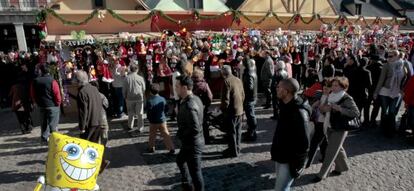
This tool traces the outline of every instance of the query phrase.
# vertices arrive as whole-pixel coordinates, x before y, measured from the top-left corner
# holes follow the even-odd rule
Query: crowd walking
[[[19,122],[19,128],[23,134],[30,133],[33,127],[31,114],[35,106],[39,110],[41,122],[41,143],[47,143],[50,133],[59,131],[59,117],[72,96],[76,99],[79,123],[80,138],[106,145],[110,128],[109,119],[126,117],[128,131],[142,133],[146,129],[145,120],[149,121],[148,153],[155,153],[157,133],[161,134],[169,157],[175,157],[181,176],[182,190],[204,190],[202,167],[202,157],[205,144],[214,144],[215,137],[210,135],[211,116],[218,120],[219,128],[225,135],[225,141],[228,146],[222,153],[222,158],[234,158],[242,155],[241,142],[258,142],[260,129],[256,115],[257,103],[265,103],[260,108],[271,113],[272,124],[275,128],[270,153],[276,167],[275,190],[289,190],[295,180],[303,174],[304,170],[319,160],[323,162],[320,171],[314,178],[314,182],[322,181],[332,175],[338,176],[349,170],[346,152],[343,145],[349,133],[379,126],[386,137],[392,138],[398,130],[397,115],[401,107],[406,110],[405,119],[406,129],[414,133],[414,80],[413,73],[414,49],[383,44],[360,47],[356,50],[352,48],[332,47],[319,43],[286,47],[270,42],[270,37],[263,35],[260,40],[238,34],[227,37],[226,42],[238,46],[224,46],[221,51],[212,40],[187,34],[167,41],[148,42],[147,46],[141,41],[134,46],[121,45],[108,49],[86,47],[84,56],[75,54],[60,67],[57,63],[63,58],[50,59],[43,63],[41,57],[33,57],[33,62],[20,61],[14,85],[10,87],[10,102]],[[176,121],[178,128],[177,135],[179,145],[175,145],[169,127],[169,121]],[[77,85],[77,94],[68,96],[67,84]],[[54,48],[50,47],[50,56],[58,57]],[[101,172],[111,163],[104,159]],[[258,93],[263,93],[265,99],[260,99]],[[380,122],[375,121],[380,113]],[[318,149],[322,158],[318,159]],[[215,117],[213,113],[222,113]]]

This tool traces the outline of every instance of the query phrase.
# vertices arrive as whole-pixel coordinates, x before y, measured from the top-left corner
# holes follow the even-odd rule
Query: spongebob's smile
[[[85,180],[89,178],[95,173],[96,169],[96,167],[87,169],[85,168],[80,168],[73,166],[65,161],[63,158],[60,158],[60,162],[64,171],[66,174],[68,176],[74,180],[81,181]]]

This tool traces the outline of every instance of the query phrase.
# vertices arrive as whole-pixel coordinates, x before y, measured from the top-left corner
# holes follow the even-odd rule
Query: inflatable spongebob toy
[[[104,150],[104,146],[81,139],[68,136],[57,133],[53,133],[49,138],[49,149],[46,164],[46,178],[42,177],[39,178],[35,191],[40,191],[44,185],[45,190],[71,190],[99,190],[99,187],[96,183],[102,160]]]

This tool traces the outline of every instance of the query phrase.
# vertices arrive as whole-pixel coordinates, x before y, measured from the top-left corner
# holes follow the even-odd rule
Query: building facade
[[[6,52],[14,50],[25,51],[32,51],[37,48],[38,48],[40,40],[39,39],[38,28],[35,23],[36,13],[42,8],[46,7],[50,0],[0,0],[0,44],[3,46],[0,46],[0,51]]]

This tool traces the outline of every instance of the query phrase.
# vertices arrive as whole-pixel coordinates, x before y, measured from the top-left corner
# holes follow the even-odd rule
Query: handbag
[[[344,130],[346,131],[359,130],[361,126],[361,121],[359,117],[359,116],[352,118],[343,115],[339,112],[331,112],[330,120],[331,126],[332,129],[337,130]],[[339,106],[344,100],[344,99],[341,99],[338,103]]]

